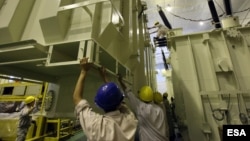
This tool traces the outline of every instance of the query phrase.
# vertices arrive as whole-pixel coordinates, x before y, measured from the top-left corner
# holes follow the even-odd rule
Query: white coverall
[[[92,111],[92,109],[89,104],[85,99],[82,99],[75,108],[76,113],[78,118],[79,118],[81,126],[83,130],[87,137],[88,141],[134,141],[135,134],[138,122],[134,114],[128,108],[125,104],[122,104],[119,109],[119,110],[112,111],[102,115]]]
[[[127,88],[125,91],[126,96],[127,96],[129,101],[131,104],[131,106],[135,108],[135,112],[136,112],[139,123],[138,128],[139,126],[139,135],[140,141],[169,141],[168,136],[168,129],[167,124],[165,111],[160,106],[153,103],[145,103],[140,100],[132,93],[131,89]]]
[[[157,31],[157,33],[156,37],[161,38],[162,38],[167,36],[167,31],[168,33],[169,28],[168,28],[162,24],[158,24],[154,26],[158,28]]]
[[[17,136],[16,141],[25,141],[26,136],[29,128],[32,122],[32,116],[30,116],[29,110],[28,106],[26,106],[21,110],[19,120],[19,124],[17,130]]]

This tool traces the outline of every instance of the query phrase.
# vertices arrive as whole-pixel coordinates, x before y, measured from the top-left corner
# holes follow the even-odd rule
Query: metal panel
[[[24,95],[25,94],[26,86],[15,86],[13,90],[13,93],[11,94],[16,95]]]
[[[38,95],[42,93],[42,85],[28,85],[26,90],[25,95]]]
[[[72,17],[71,18],[72,14],[73,11],[69,10],[68,11],[56,12],[58,11],[53,11],[53,13],[47,13],[50,14],[45,17],[40,19],[40,24],[44,38],[46,42],[59,41],[64,39],[69,29]],[[59,8],[60,5],[65,5],[70,4],[74,2],[74,0],[63,0],[61,1],[54,1],[53,4],[59,7],[53,7],[53,9],[55,9]],[[48,5],[50,5],[51,1],[49,1]],[[56,5],[57,4],[59,5]]]
[[[190,140],[205,140],[206,134],[210,134],[210,141],[218,141],[220,137],[218,132],[218,127],[220,127],[224,124],[242,124],[238,115],[241,113],[248,114],[246,105],[242,104],[244,102],[249,103],[250,91],[249,87],[250,81],[250,70],[249,61],[250,59],[249,44],[250,27],[234,27],[229,29],[222,29],[210,32],[201,33],[186,35],[174,36],[170,38],[171,52],[171,64],[173,68],[173,83],[179,86],[174,86],[174,90],[176,101],[180,106],[176,106],[178,115],[179,115],[182,122],[187,124]],[[222,112],[226,110],[231,114],[226,116],[220,121],[213,116],[216,108]],[[237,101],[237,94],[244,95],[244,99]],[[229,98],[230,96],[232,100],[230,102]],[[184,106],[180,104],[184,102]],[[225,106],[229,103],[229,107]],[[210,128],[208,133],[206,130]],[[183,109],[185,112],[183,115]],[[240,107],[241,111],[238,110]]]
[[[6,1],[4,8],[2,9],[1,10],[0,21],[1,19],[0,28],[0,44],[12,42],[20,41],[22,35],[28,19],[31,11],[35,2],[34,0],[17,0],[13,1]]]

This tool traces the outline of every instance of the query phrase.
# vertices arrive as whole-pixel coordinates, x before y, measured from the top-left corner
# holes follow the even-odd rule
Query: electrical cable
[[[222,109],[216,108],[218,109],[213,109],[213,108],[210,101],[209,97],[207,94],[208,101],[212,112],[213,118],[219,121],[222,121],[224,119],[224,115],[223,111],[220,110]]]
[[[242,124],[247,124],[248,123],[248,119],[246,115],[242,112],[241,113],[240,106],[240,99],[239,95],[241,94],[237,94],[238,107],[239,113],[239,117]]]
[[[214,1],[219,7],[223,13],[224,15],[225,13],[225,12],[219,3],[215,0]]]
[[[250,117],[249,112],[249,108],[247,108],[246,101],[245,103],[244,99],[243,97],[243,102],[246,109],[246,110],[248,117],[249,119]]]
[[[167,12],[174,16],[181,19],[190,21],[194,22],[209,21],[213,19],[211,18],[204,19],[200,19],[196,20],[198,19],[193,19],[185,18],[176,14],[175,14],[171,12]],[[248,9],[240,10],[242,11],[233,12],[234,14],[239,13],[246,12],[244,11],[250,10],[250,8],[246,8]],[[224,12],[221,14],[217,16],[221,17],[225,15],[225,12]]]
[[[249,8],[247,13],[243,19],[241,23],[241,26],[247,17],[250,11],[250,8]]]
[[[227,111],[226,109],[225,113],[226,117],[227,121],[226,119],[228,125],[230,122],[229,112],[230,100],[231,98],[229,93],[228,99]]]

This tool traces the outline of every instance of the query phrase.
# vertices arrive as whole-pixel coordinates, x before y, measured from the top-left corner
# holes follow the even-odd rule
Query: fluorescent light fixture
[[[0,53],[5,52],[18,51],[18,50],[31,49],[35,47],[33,46],[16,46],[12,47],[0,48]]]
[[[172,11],[172,7],[168,4],[165,9],[167,9],[165,10],[169,12]]]

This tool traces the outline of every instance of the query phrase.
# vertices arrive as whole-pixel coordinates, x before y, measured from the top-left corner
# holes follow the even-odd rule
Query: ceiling
[[[212,25],[211,21],[212,21],[211,17],[212,18],[208,4],[208,0],[144,0],[147,4],[147,9],[145,12],[148,16],[148,26],[152,26],[156,21],[163,23],[158,13],[157,6],[157,5],[161,6],[168,20],[172,26],[172,28],[183,28],[183,34],[188,34],[196,32],[200,32],[209,30],[214,29],[214,25]],[[244,25],[245,24],[249,21],[250,21],[250,0],[231,0],[231,8],[234,16],[239,16],[240,23]],[[218,15],[225,13],[224,2],[224,0],[213,0]],[[169,13],[166,9],[167,5],[169,5],[172,9]],[[205,20],[201,26],[199,20]],[[247,9],[249,9],[244,12],[236,13],[234,13]],[[222,18],[224,17],[220,17],[220,19]],[[206,20],[209,19],[211,20]]]
[[[163,22],[158,12],[157,5],[161,7],[166,17],[173,28],[182,28],[184,34],[190,34],[200,32],[207,31],[215,29],[215,27],[212,23],[212,16],[208,4],[208,0],[144,0],[147,4],[147,10],[145,10],[145,14],[147,14],[148,20],[148,27],[153,26],[156,21],[163,23]],[[238,16],[240,24],[243,25],[250,21],[250,0],[230,0],[233,16]],[[161,49],[163,49],[167,58],[168,56],[168,52],[167,48],[156,48],[156,54],[155,52],[156,62],[157,68],[163,69],[165,67],[162,65],[163,61],[162,56]],[[224,15],[219,18],[221,19],[226,16],[224,4],[224,0],[213,0],[216,10],[218,15]],[[165,9],[169,5],[172,9],[170,12]],[[151,34],[151,40],[155,35],[156,34]],[[203,21],[203,25],[200,25],[200,21]]]
[[[184,34],[190,34],[200,32],[209,31],[215,29],[215,27],[212,23],[212,16],[208,4],[208,0],[144,0],[147,4],[147,9],[145,12],[148,18],[148,27],[153,26],[156,21],[163,23],[162,19],[159,15],[157,8],[157,4],[161,7],[166,17],[173,28],[182,28]],[[168,48],[164,47],[162,48],[156,48],[155,55],[156,66],[157,76],[157,82],[159,91],[165,92],[167,88],[165,83],[166,79],[165,80],[164,74],[165,70],[163,60],[163,56],[161,52],[163,49],[166,59],[169,55]],[[240,24],[244,25],[250,21],[250,0],[231,0],[231,9],[234,16],[238,16]],[[226,16],[224,4],[224,0],[213,0],[214,5],[216,9],[218,15],[225,14],[219,18],[221,19]],[[173,8],[169,13],[166,9],[167,5]],[[151,40],[155,35],[156,34],[151,34]],[[200,21],[203,21],[203,25],[200,25]],[[243,11],[245,12],[238,12]]]

